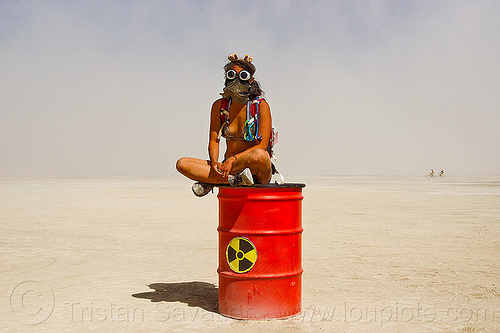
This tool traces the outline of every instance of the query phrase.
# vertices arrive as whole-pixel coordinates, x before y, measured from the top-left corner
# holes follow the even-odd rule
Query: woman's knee
[[[257,166],[266,165],[270,164],[270,159],[269,155],[266,150],[260,149],[255,149],[250,152],[249,157],[249,164]]]
[[[176,165],[176,169],[181,173],[185,172],[188,168],[188,163],[189,165],[188,158],[184,157],[183,157],[178,160],[177,159]]]

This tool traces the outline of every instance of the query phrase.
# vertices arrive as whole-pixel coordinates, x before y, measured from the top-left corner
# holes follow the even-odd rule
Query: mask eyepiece
[[[247,81],[251,79],[252,75],[251,73],[245,70],[241,70],[238,74],[234,69],[228,69],[230,70],[226,71],[225,76],[227,80],[233,80],[238,76],[241,81]]]
[[[240,71],[239,76],[240,80],[244,81],[248,81],[252,76],[251,73],[245,70],[241,70],[243,71]]]

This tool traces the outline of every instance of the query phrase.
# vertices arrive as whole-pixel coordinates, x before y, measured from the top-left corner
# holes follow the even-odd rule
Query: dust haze
[[[455,175],[500,175],[500,157],[497,146],[500,141],[499,92],[500,72],[497,58],[500,53],[500,3],[496,1],[389,1],[247,2],[237,1],[94,2],[76,3],[29,1],[0,3],[0,177],[50,177],[175,176],[175,160],[182,156],[207,157],[209,107],[222,90],[224,66],[228,53],[251,54],[257,68],[256,77],[265,91],[279,134],[276,150],[280,169],[285,175],[426,175],[431,167]]]

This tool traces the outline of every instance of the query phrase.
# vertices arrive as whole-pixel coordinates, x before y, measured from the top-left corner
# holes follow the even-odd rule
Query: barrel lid
[[[229,186],[231,185],[226,184],[222,185],[218,185],[219,187],[228,188],[304,188],[306,185],[302,183],[287,183],[281,184],[275,183],[272,183],[268,184],[255,184],[249,187],[244,186],[234,187]]]

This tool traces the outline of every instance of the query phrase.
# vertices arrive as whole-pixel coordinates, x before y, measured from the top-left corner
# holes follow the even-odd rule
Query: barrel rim
[[[233,187],[228,184],[215,185],[218,187],[223,188],[232,188],[234,189],[239,188],[237,189],[244,188],[246,189],[259,188],[302,188],[306,187],[306,184],[302,183],[285,183],[283,184],[272,183],[268,184],[255,184],[251,186],[241,186]]]

